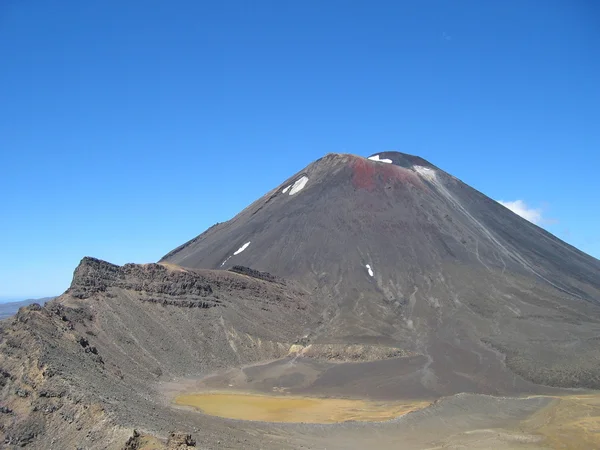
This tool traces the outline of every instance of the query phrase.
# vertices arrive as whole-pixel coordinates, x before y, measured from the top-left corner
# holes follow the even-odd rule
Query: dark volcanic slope
[[[330,154],[308,166],[226,223],[219,224],[165,256],[162,260],[188,267],[218,269],[240,264],[295,280],[319,293],[324,321],[310,333],[307,343],[371,343],[391,345],[426,356],[428,360],[422,371],[422,382],[432,389],[442,391],[456,374],[486,386],[508,379],[501,374],[503,357],[513,371],[534,382],[563,386],[600,386],[599,352],[596,343],[600,333],[600,262],[560,240],[419,157],[393,152],[376,154],[378,161],[350,155]]]

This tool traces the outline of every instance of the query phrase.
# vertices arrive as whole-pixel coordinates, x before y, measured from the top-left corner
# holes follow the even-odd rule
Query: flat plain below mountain
[[[309,449],[388,448],[402,449],[483,448],[505,449],[600,448],[600,262],[531,223],[420,157],[385,151],[368,157],[331,153],[309,165],[226,222],[217,224],[154,263],[117,265],[86,256],[75,270],[72,283],[67,292],[42,306],[35,304],[20,309],[16,316],[0,321],[0,439],[4,448],[61,449],[224,448]]]

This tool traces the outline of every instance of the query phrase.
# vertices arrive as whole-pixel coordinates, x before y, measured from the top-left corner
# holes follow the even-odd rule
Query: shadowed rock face
[[[330,154],[308,166],[227,222],[217,225],[165,256],[162,260],[192,268],[227,268],[234,265],[247,266],[297,281],[317,293],[325,321],[310,332],[309,343],[375,343],[395,346],[427,356],[429,363],[422,373],[422,382],[434,390],[446,385],[459,372],[490,386],[513,377],[503,373],[502,358],[514,372],[534,382],[562,386],[600,387],[600,378],[595,341],[600,332],[600,262],[567,244],[421,158],[394,152],[377,153],[377,161],[350,155]],[[292,195],[285,189],[304,177],[309,178],[302,190]],[[250,242],[242,252],[235,251]]]
[[[0,322],[0,441],[5,447],[54,448],[120,448],[147,440],[165,443],[174,428],[191,434],[201,448],[234,448],[363,447],[369,429],[353,424],[333,428],[230,422],[171,407],[164,386],[199,378],[204,387],[378,399],[429,399],[453,396],[400,422],[377,425],[381,444],[394,448],[399,437],[414,449],[439,445],[424,439],[443,421],[445,427],[435,439],[442,439],[449,431],[499,427],[522,419],[547,403],[547,399],[500,399],[478,395],[453,395],[462,392],[503,395],[559,391],[544,386],[600,388],[600,262],[573,248],[419,157],[384,151],[375,160],[349,155],[330,154],[310,165],[227,222],[215,226],[165,256],[158,264],[118,266],[92,258],[84,258],[74,273],[72,285],[62,296],[46,304],[21,308],[15,317]]]

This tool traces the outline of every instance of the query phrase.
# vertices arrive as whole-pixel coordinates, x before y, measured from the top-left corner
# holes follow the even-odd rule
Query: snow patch
[[[236,251],[235,251],[233,255],[237,255],[244,251],[250,244],[250,242],[247,242]]]
[[[308,177],[304,176],[303,176],[299,179],[293,184],[291,189],[289,193],[290,196],[295,194],[302,190],[304,188],[308,181]]]
[[[221,267],[224,266],[231,257],[239,254],[245,250],[250,244],[251,242],[249,241],[241,246],[240,248],[231,255],[226,258],[221,264]]]
[[[373,277],[374,275],[374,273],[370,265],[368,264],[364,267],[366,267],[370,276]]]
[[[420,166],[416,165],[412,167],[417,173],[427,179],[435,179],[436,175],[436,171],[428,167]]]
[[[231,255],[225,259],[221,265],[221,267],[224,266],[231,257]]]
[[[389,159],[380,159],[379,155],[375,155],[368,158],[368,159],[373,161],[385,163],[391,164],[393,160]]]
[[[283,189],[282,192],[283,193],[285,194],[291,187],[293,185],[289,185]]]

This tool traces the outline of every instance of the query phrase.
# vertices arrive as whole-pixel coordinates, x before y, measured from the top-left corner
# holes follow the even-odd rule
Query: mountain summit
[[[215,226],[160,259],[188,267],[219,269],[238,263],[270,271],[282,276],[304,279],[319,278],[319,273],[352,272],[356,269],[368,274],[367,264],[378,267],[380,276],[387,272],[388,278],[408,267],[429,271],[439,268],[440,263],[472,264],[487,271],[498,269],[529,276],[575,297],[590,300],[597,298],[599,262],[511,212],[501,205],[419,157],[396,152],[383,152],[366,158],[342,154],[330,154],[316,161],[252,204],[231,220]]]

